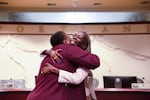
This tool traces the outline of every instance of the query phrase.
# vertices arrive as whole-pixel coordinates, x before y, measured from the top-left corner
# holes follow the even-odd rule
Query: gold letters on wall
[[[82,25],[82,24],[75,25],[63,24],[31,24],[0,24],[0,34],[44,34],[52,34],[56,32],[57,31],[64,31],[69,34],[72,34],[79,31],[85,31],[90,34],[137,34],[150,33],[150,24],[86,24]]]

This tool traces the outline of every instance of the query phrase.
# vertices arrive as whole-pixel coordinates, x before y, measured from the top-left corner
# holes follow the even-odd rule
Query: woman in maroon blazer
[[[57,39],[62,39],[63,41],[59,43],[58,44],[56,40],[54,43],[56,42],[56,43],[52,49],[54,50],[58,49],[62,49],[62,53],[61,51],[60,53],[63,57],[62,63],[53,63],[49,56],[46,56],[41,63],[40,69],[36,86],[35,87],[32,92],[31,92],[27,98],[27,100],[86,100],[86,99],[84,83],[83,81],[81,84],[77,85],[68,84],[58,83],[58,76],[52,73],[53,74],[47,74],[43,75],[41,72],[41,69],[46,66],[47,63],[49,63],[56,67],[57,68],[65,70],[72,72],[75,72],[76,68],[79,66],[85,67],[89,69],[93,69],[97,68],[100,64],[100,62],[98,56],[95,55],[90,53],[90,52],[85,51],[82,49],[74,45],[64,43],[66,39],[66,34],[63,32],[59,31],[52,35],[51,40],[52,43],[53,38],[57,36],[59,38]],[[84,40],[85,37],[83,35],[81,38],[80,36],[80,41],[84,41],[82,42],[85,43]]]

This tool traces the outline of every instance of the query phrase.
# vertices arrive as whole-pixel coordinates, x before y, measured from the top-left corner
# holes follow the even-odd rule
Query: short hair
[[[53,47],[60,44],[63,44],[65,39],[66,39],[66,35],[65,32],[61,31],[58,31],[52,35],[50,39],[50,42]]]

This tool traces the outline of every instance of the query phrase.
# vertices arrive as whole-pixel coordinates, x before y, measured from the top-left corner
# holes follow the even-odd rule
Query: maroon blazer
[[[53,64],[52,61],[49,56],[46,56],[41,63],[37,83],[35,87],[32,92],[28,95],[27,100],[86,100],[84,82],[78,85],[66,84],[62,83],[58,83],[58,77],[57,75],[53,73],[47,74],[43,76],[40,73],[41,69],[44,67],[45,63],[49,63],[53,65],[58,68],[72,72],[76,72],[75,71],[78,65],[79,66],[85,67],[89,69],[94,69],[98,67],[99,67],[100,63],[99,57],[95,55],[83,50],[80,48],[76,46],[68,44],[60,44],[62,45],[55,46],[53,49],[53,50],[58,49],[58,48],[63,50],[63,51],[59,53],[63,56],[62,63],[57,63]]]

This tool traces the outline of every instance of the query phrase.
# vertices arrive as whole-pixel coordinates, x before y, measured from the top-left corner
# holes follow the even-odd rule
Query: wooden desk
[[[112,88],[105,88],[100,89],[96,89],[96,93],[98,100],[150,100],[150,89],[126,89]]]
[[[8,88],[6,89],[0,89],[0,100],[26,100],[26,98],[31,91],[31,89],[23,89],[25,88],[21,89],[12,88]]]
[[[98,100],[150,100],[150,89],[122,89],[110,88],[106,89],[102,88],[98,88],[97,90],[96,88],[96,93]],[[7,89],[0,89],[0,100],[26,100],[26,98],[31,91],[31,89],[18,89],[11,88]]]

